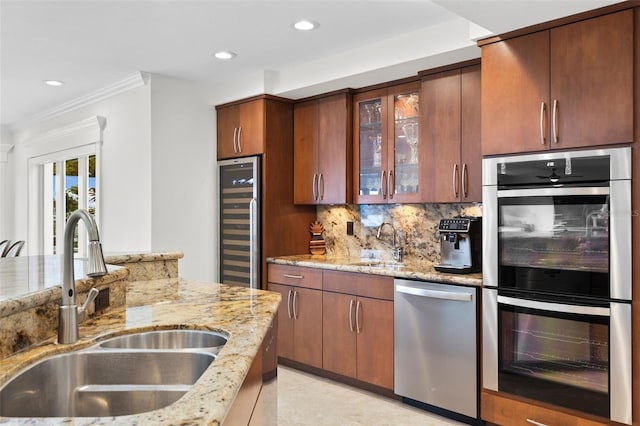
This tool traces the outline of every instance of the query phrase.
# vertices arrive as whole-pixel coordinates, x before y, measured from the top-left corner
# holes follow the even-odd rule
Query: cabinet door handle
[[[361,333],[362,328],[360,318],[360,312],[361,302],[359,301],[357,301],[356,306],[356,330],[358,334]]]
[[[312,187],[312,192],[313,198],[316,202],[318,198],[317,191],[317,178],[318,176],[315,172],[313,176]]]
[[[553,105],[553,114],[552,118],[553,134],[553,140],[555,144],[559,143],[559,136],[558,121],[559,103],[557,99],[555,99]]]
[[[237,144],[238,146],[238,153],[242,153],[241,140],[241,135],[242,127],[239,127],[238,130]]]
[[[353,306],[354,302],[353,299],[350,299],[349,310],[349,327],[351,332],[355,331],[354,330],[353,323]]]
[[[528,418],[526,419],[527,423],[528,423],[532,424],[536,426],[548,426],[545,424]]]
[[[233,141],[233,145],[234,153],[238,153],[237,146],[237,136],[238,128],[236,127],[234,127]]]
[[[541,145],[544,145],[546,140],[545,135],[546,134],[545,123],[546,122],[545,117],[546,106],[545,102],[541,102],[540,113],[540,141]]]
[[[381,188],[382,198],[385,199],[386,199],[386,186],[387,188],[386,179],[386,172],[384,169],[381,174]]]
[[[324,177],[322,173],[319,174],[318,183],[318,187],[319,199],[322,200],[323,200],[324,196]]]
[[[464,163],[462,167],[462,180],[461,178],[462,184],[462,197],[466,199],[468,195],[468,168],[466,163]]]
[[[390,170],[388,176],[388,189],[389,199],[392,199],[395,191],[395,179],[393,170]]]
[[[293,308],[293,319],[296,320],[298,319],[297,304],[297,294],[298,294],[296,290],[294,290],[293,293],[293,304],[292,302]]]
[[[458,168],[458,164],[454,163],[453,167],[452,182],[454,198],[458,198],[459,194],[459,189]]]
[[[291,311],[291,302],[292,290],[289,290],[288,293],[287,302],[287,306],[288,318],[290,319],[292,318]]]

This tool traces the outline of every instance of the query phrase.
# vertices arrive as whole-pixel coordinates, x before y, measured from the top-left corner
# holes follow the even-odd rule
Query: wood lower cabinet
[[[323,359],[323,369],[387,389],[393,390],[393,279],[389,277],[331,271],[324,271],[323,284]],[[369,295],[384,298],[365,297]]]
[[[425,145],[425,168],[429,171],[424,191],[425,199],[429,202],[479,202],[482,198],[482,162],[480,132],[480,64],[422,76],[421,99],[422,139]]]
[[[322,271],[309,268],[303,268],[281,265],[269,265],[268,272],[268,289],[281,293],[282,300],[278,314],[278,330],[277,334],[278,346],[278,356],[318,368],[322,368]]]
[[[633,10],[625,10],[505,40],[482,45],[482,155],[574,148],[634,142],[634,19]]]

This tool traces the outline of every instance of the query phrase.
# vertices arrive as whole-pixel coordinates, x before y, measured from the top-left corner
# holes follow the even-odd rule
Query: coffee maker
[[[442,219],[438,227],[441,250],[441,264],[434,266],[436,271],[461,274],[481,271],[482,257],[482,245],[481,241],[482,231],[482,217],[460,217],[462,216],[451,219]]]

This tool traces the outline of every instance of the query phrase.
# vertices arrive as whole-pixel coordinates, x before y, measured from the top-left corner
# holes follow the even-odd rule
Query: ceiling
[[[238,87],[251,86],[245,82],[259,80],[261,91],[296,98],[346,87],[358,87],[415,74],[419,70],[480,56],[474,40],[492,33],[496,34],[618,2],[609,0],[565,1],[473,0],[323,0],[270,1],[169,0],[0,0],[0,123],[7,128],[16,128],[43,112],[113,84],[139,71],[189,80],[217,91],[221,98],[238,95]],[[320,24],[317,29],[307,32],[295,31],[290,24],[300,19],[308,19]],[[213,58],[213,52],[230,49],[238,56],[226,63]],[[62,87],[46,86],[43,81],[49,79],[65,81]]]

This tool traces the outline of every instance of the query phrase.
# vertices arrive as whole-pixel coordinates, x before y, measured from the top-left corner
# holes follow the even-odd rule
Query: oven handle
[[[497,298],[498,303],[513,306],[556,312],[576,314],[591,315],[606,317],[611,317],[610,308],[597,307],[593,306],[584,306],[556,303],[543,302],[504,296],[499,295]]]
[[[527,197],[542,196],[563,196],[586,195],[610,195],[610,187],[576,187],[574,188],[543,188],[527,189],[505,190],[497,190],[497,198]]]

